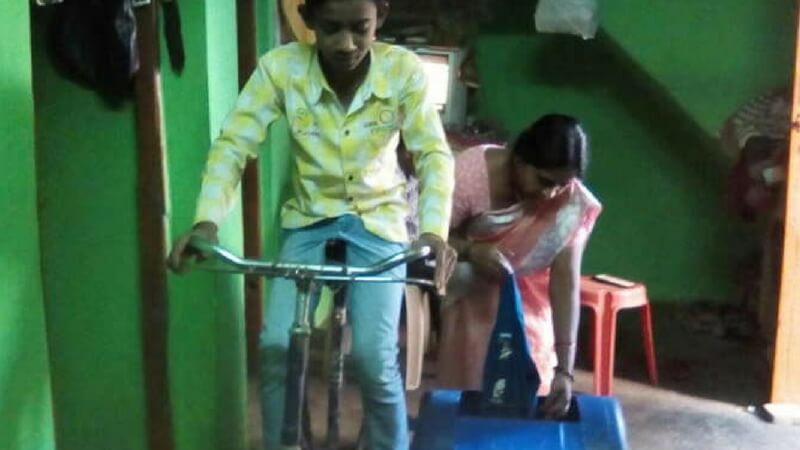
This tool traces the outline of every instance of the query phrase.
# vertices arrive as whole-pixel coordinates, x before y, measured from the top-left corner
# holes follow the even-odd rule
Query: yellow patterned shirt
[[[419,58],[412,51],[382,43],[372,44],[368,74],[354,96],[349,108],[346,112],[323,76],[315,47],[303,44],[293,43],[276,48],[260,58],[257,68],[239,96],[235,107],[225,120],[220,134],[211,147],[197,206],[195,221],[221,222],[234,202],[237,187],[247,159],[256,157],[259,145],[265,138],[268,124],[285,115],[291,128],[293,157],[292,196],[282,207],[282,227],[287,228],[303,227],[323,219],[348,214],[360,215],[368,230],[388,240],[399,242],[408,241],[405,219],[409,209],[404,196],[405,180],[397,169],[396,150],[400,135],[413,158],[420,183],[419,230],[447,238],[454,181],[452,154],[447,144],[439,115],[428,96],[427,81]]]

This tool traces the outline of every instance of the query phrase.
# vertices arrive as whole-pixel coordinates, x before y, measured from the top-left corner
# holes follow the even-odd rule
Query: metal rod
[[[343,277],[339,280],[353,280],[353,277],[378,275],[402,264],[429,256],[432,251],[429,247],[424,247],[409,249],[386,258],[371,266],[365,267],[354,267],[342,265],[328,265],[306,264],[280,263],[241,258],[223,247],[194,237],[189,244],[201,251],[213,254],[227,264],[246,274],[259,273],[266,275],[279,276],[295,273],[292,277],[297,278],[305,275],[318,279],[325,277]]]
[[[289,348],[287,356],[286,392],[285,396],[284,417],[281,433],[281,445],[286,446],[300,446],[302,442],[303,426],[303,406],[305,402],[305,391],[311,332],[309,315],[312,293],[316,285],[313,281],[305,279],[297,281],[297,301],[295,318],[291,331]]]
[[[341,390],[344,384],[344,347],[343,343],[344,329],[347,319],[347,289],[346,285],[335,291],[334,296],[334,306],[330,328],[332,346],[330,372],[329,370],[328,416],[326,446],[328,450],[334,450],[339,447],[340,435],[340,426],[339,422]]]

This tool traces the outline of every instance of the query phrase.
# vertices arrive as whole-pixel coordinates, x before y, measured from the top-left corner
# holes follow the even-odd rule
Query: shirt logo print
[[[389,124],[393,124],[395,121],[395,112],[391,110],[384,110],[380,112],[379,117],[380,122],[385,125]]]
[[[314,125],[313,116],[304,108],[300,108],[296,110],[293,120],[292,118],[292,129],[297,136],[314,137],[320,137],[321,135],[319,128]]]
[[[363,127],[372,134],[393,131],[396,127],[396,115],[394,111],[388,110],[383,110],[379,112],[377,120],[370,120],[364,123]]]

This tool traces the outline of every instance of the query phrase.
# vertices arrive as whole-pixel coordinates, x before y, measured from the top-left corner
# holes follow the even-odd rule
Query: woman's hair
[[[570,116],[558,114],[548,114],[541,117],[520,134],[513,146],[513,154],[526,163],[538,168],[547,170],[554,169],[572,169],[578,178],[583,178],[588,164],[589,153],[587,136],[578,120]]]

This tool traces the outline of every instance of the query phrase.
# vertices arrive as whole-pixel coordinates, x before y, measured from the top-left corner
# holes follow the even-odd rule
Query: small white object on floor
[[[794,403],[768,403],[764,405],[764,409],[773,417],[775,423],[794,425],[800,425],[800,404]]]
[[[800,404],[794,403],[768,403],[758,406],[749,406],[746,408],[747,412],[751,413],[765,421],[771,423],[787,425],[800,425]]]

